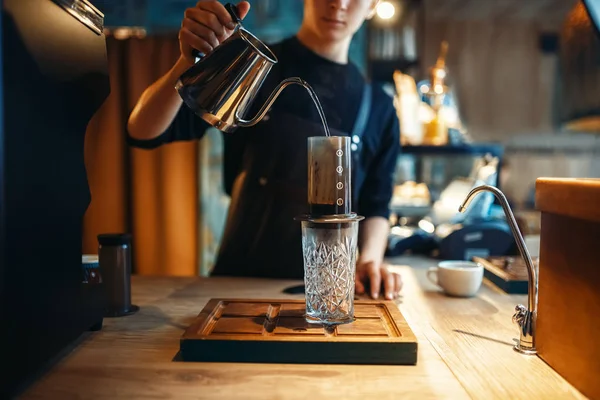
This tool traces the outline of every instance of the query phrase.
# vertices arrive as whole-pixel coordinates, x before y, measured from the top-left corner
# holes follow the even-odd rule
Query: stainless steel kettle
[[[242,26],[234,5],[227,3],[226,7],[236,25],[233,34],[206,55],[197,55],[197,62],[182,75],[176,85],[176,89],[186,105],[194,111],[197,115],[216,128],[224,132],[231,132],[238,127],[246,127],[254,125],[260,121],[284,88],[293,83],[305,87],[313,97],[313,93],[308,84],[301,79],[296,77],[283,80],[274,90],[256,116],[248,120],[244,119],[272,66],[279,61],[269,48]]]

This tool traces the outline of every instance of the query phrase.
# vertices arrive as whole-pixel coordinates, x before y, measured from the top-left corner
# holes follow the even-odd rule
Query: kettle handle
[[[292,77],[283,80],[273,91],[265,103],[259,111],[255,117],[249,120],[245,120],[239,117],[238,113],[238,109],[235,110],[235,122],[237,126],[244,127],[249,127],[254,125],[261,121],[274,102],[280,94],[288,85],[293,84],[297,84],[305,88],[309,87],[307,83],[303,80],[297,77]]]
[[[195,49],[192,50],[192,56],[196,59],[196,63],[197,62],[205,56],[205,54],[200,52],[199,50]]]

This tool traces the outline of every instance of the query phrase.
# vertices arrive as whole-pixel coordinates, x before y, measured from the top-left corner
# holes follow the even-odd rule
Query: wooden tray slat
[[[303,300],[283,300],[211,299],[183,335],[180,342],[180,354],[184,361],[315,363],[390,364],[417,364],[417,340],[398,308],[392,301],[355,301],[355,321],[349,324],[327,327],[308,323],[304,318],[305,304]]]

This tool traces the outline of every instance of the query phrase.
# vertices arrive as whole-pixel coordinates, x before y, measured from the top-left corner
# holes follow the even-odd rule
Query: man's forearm
[[[167,129],[174,119],[182,103],[181,99],[174,87],[179,77],[190,65],[181,57],[174,66],[162,77],[144,91],[133,110],[128,121],[128,130],[131,137],[138,139],[151,139],[158,136]]]
[[[359,256],[361,262],[365,262],[374,261],[378,263],[383,260],[388,241],[389,230],[390,230],[389,222],[386,218],[380,217],[371,217],[365,219],[361,224],[359,231],[359,240],[358,242],[360,255]]]

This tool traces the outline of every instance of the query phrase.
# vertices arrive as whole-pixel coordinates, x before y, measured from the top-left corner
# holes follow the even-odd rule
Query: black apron
[[[293,218],[308,212],[307,195],[307,139],[312,136],[324,136],[323,126],[285,112],[272,112],[252,130],[239,133],[246,135],[246,144],[241,169],[233,185],[229,210],[217,259],[212,275],[265,277],[285,279],[302,279],[304,274],[301,238],[301,224]],[[367,83],[364,87],[360,108],[352,131],[353,169],[359,168],[362,138],[370,114],[371,86]],[[331,129],[331,136],[348,136],[351,134]],[[354,199],[359,188],[353,187]]]

